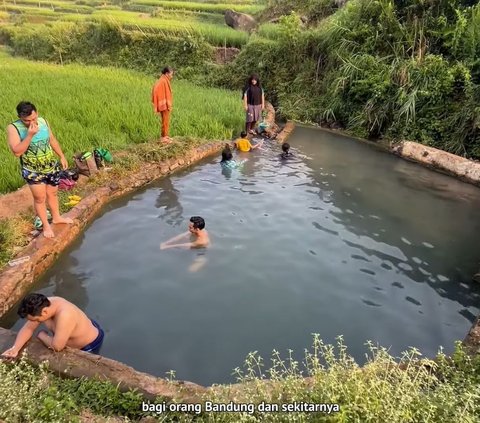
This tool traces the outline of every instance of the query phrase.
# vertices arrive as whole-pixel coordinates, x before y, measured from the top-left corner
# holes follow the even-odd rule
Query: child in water
[[[233,154],[232,152],[229,144],[225,144],[225,148],[222,151],[222,158],[220,163],[223,169],[236,169],[240,167],[244,162],[245,161],[242,161],[238,162],[233,159]]]
[[[247,133],[245,131],[241,132],[241,138],[237,139],[234,144],[237,149],[242,152],[248,152],[260,147],[261,146],[263,142],[260,142],[254,145],[252,145],[247,137]]]
[[[282,149],[281,158],[283,159],[287,159],[293,157],[293,154],[289,151],[290,149],[290,144],[285,142],[286,143],[283,143],[281,147]]]

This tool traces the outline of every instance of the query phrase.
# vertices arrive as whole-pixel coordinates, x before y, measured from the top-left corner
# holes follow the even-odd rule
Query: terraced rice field
[[[155,30],[178,35],[195,33],[201,35],[213,45],[222,46],[226,45],[240,47],[248,41],[248,33],[234,30],[226,25],[224,19],[224,14],[227,9],[254,15],[262,11],[265,6],[265,0],[215,0],[211,1],[151,0],[107,0],[103,1],[95,0],[2,0],[0,7],[0,24],[39,24],[60,21],[88,22],[106,20],[113,21],[128,28],[137,28],[149,30]]]

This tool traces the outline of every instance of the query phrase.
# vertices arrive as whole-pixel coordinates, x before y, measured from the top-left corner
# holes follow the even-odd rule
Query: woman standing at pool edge
[[[161,127],[161,141],[165,143],[171,142],[171,138],[169,136],[169,131],[170,113],[173,107],[173,96],[170,82],[174,74],[174,70],[168,66],[162,70],[162,75],[155,84],[152,91],[152,100],[154,111],[161,119],[162,122]]]
[[[246,114],[246,133],[255,134],[254,129],[257,123],[261,118],[261,114],[265,107],[265,101],[264,92],[259,78],[256,74],[252,74],[248,80],[243,93],[243,101]]]

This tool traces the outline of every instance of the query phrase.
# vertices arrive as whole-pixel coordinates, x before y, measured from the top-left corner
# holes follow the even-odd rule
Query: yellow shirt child
[[[247,152],[251,150],[252,148],[252,146],[249,140],[245,138],[240,138],[236,141],[236,145],[237,149],[243,152]]]

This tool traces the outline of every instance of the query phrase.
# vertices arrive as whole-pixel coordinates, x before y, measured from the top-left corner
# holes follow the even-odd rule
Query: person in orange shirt
[[[173,96],[170,82],[174,74],[174,70],[170,67],[166,66],[162,71],[162,75],[155,84],[152,91],[152,100],[154,111],[161,119],[162,122],[161,127],[161,141],[165,143],[171,142],[171,138],[169,136],[169,131],[170,113],[173,107]]]
[[[241,133],[241,138],[237,139],[234,143],[235,148],[242,152],[248,152],[260,147],[264,143],[262,142],[258,143],[254,145],[252,145],[247,137],[247,133],[245,131]]]

